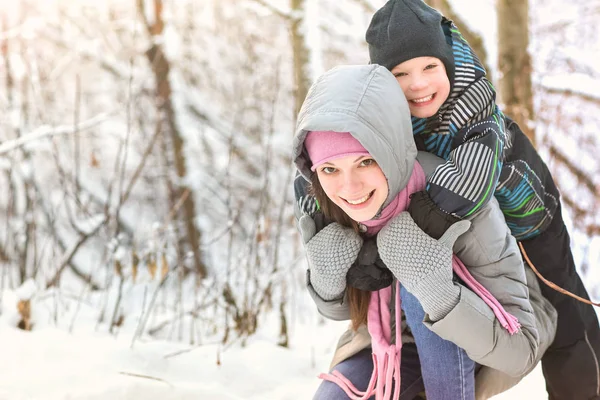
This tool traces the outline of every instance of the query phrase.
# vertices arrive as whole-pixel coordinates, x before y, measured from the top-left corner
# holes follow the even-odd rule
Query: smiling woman
[[[388,196],[388,187],[386,177],[377,163],[363,146],[349,132],[317,131],[312,131],[307,136],[305,144],[310,159],[314,161],[311,170],[317,173],[316,176],[326,195],[352,219],[359,222],[367,221],[375,217]]]

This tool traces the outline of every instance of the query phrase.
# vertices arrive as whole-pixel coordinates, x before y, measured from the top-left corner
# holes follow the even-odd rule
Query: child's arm
[[[294,180],[294,193],[295,197],[294,210],[296,222],[300,219],[302,215],[307,215],[314,216],[317,212],[319,208],[315,199],[312,195],[309,194],[309,182],[297,171]]]
[[[502,167],[506,139],[504,117],[496,106],[490,116],[481,120],[471,119],[468,126],[458,131],[451,143],[446,144],[451,148],[448,154],[438,154],[447,160],[429,177],[426,190],[413,195],[409,211],[416,223],[432,237],[439,238],[451,224],[472,214],[483,207],[494,195]],[[475,84],[470,90],[476,91],[477,87],[488,84],[484,79],[479,85]],[[450,129],[452,130],[454,120],[458,118],[456,110],[452,115]],[[476,110],[475,115],[485,114],[485,110]],[[462,97],[468,97],[469,90]],[[437,152],[443,153],[443,148]]]

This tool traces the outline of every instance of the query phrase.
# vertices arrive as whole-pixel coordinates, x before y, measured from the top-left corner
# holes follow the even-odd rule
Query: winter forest
[[[317,373],[327,370],[335,342],[346,326],[320,318],[305,289],[306,262],[294,223],[291,148],[296,114],[312,81],[334,65],[368,63],[364,33],[371,17],[385,0],[78,0],[0,0],[0,271],[0,351],[11,362],[0,368],[0,399],[103,399],[114,398],[307,399],[318,385]],[[600,1],[518,0],[431,0],[427,2],[451,17],[484,61],[505,113],[514,117],[527,132],[557,179],[577,264],[593,299],[600,301],[600,197],[600,65]]]

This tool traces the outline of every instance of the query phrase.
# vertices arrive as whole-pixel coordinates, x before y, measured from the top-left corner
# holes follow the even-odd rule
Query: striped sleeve
[[[294,191],[295,197],[294,210],[296,221],[303,215],[307,215],[314,217],[315,214],[319,209],[316,199],[309,192],[309,182],[297,171],[294,181]]]
[[[503,114],[495,104],[495,90],[492,84],[474,67],[457,70],[457,76],[470,77],[464,82],[457,82],[455,86],[456,95],[445,121],[447,138],[440,138],[447,147],[441,155],[446,161],[430,176],[427,187],[427,191],[433,202],[443,211],[460,218],[469,216],[487,203],[494,194],[501,171],[506,140]],[[471,70],[474,74],[473,78],[465,73]]]
[[[458,132],[454,139],[452,148],[445,163],[439,166],[429,178],[427,190],[434,203],[441,209],[446,212],[462,218],[470,215],[487,203],[494,194],[502,166],[504,143],[504,118],[496,107],[491,116],[477,122],[473,122]],[[461,112],[456,118],[464,116]]]

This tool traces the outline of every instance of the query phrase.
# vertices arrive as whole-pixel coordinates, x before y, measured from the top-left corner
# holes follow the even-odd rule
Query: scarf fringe
[[[390,400],[399,398],[401,383],[400,367],[401,363],[401,349],[402,345],[400,329],[396,329],[395,344],[390,344],[391,328],[389,306],[391,295],[391,286],[371,293],[368,315],[368,329],[372,339],[373,357],[373,372],[367,388],[364,392],[356,388],[351,381],[338,371],[333,371],[329,374],[320,373],[319,378],[337,384],[351,400],[366,400],[375,395],[375,400]],[[397,282],[395,301],[396,305],[395,310],[396,321],[400,321],[401,315],[400,283]]]

